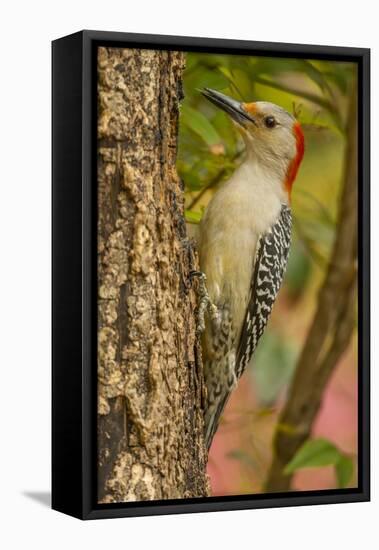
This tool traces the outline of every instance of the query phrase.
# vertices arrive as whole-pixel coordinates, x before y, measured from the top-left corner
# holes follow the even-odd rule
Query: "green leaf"
[[[275,58],[261,57],[256,59],[253,63],[253,70],[256,75],[268,74],[276,76],[281,73],[286,73],[290,72],[303,70],[303,64],[302,60],[298,59],[290,58]]]
[[[185,210],[185,218],[187,222],[191,223],[196,224],[200,223],[202,216],[202,212],[195,211],[189,210]]]
[[[193,106],[193,102],[201,99],[200,89],[207,87],[219,90],[228,87],[228,81],[218,69],[217,67],[208,67],[200,62],[200,63],[186,72],[184,79],[185,97],[191,97],[191,103]]]
[[[208,146],[219,144],[221,142],[221,138],[216,130],[209,120],[199,111],[192,108],[185,104],[182,104],[181,109],[181,123],[186,125],[194,132],[204,140]]]
[[[284,474],[291,474],[300,469],[312,467],[318,467],[330,465],[336,465],[341,458],[341,453],[333,444],[326,440],[321,438],[306,441],[293,458],[286,466],[284,470]]]
[[[224,112],[217,110],[212,118],[212,122],[221,139],[226,149],[226,153],[230,156],[234,156],[237,150],[237,144],[239,139],[239,135],[235,129],[232,122],[229,117],[226,117]],[[224,159],[222,161],[224,164]]]
[[[343,488],[347,486],[350,481],[352,477],[354,468],[353,461],[350,456],[342,455],[338,461],[335,465],[336,476],[339,488]]]
[[[195,54],[189,52],[186,56],[186,60],[185,71],[189,71],[192,70],[198,65],[199,61],[199,57]]]

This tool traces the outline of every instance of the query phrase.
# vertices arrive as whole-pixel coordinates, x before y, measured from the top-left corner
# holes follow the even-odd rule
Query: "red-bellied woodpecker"
[[[304,139],[300,125],[292,115],[277,105],[266,102],[242,103],[211,89],[206,88],[202,93],[209,100],[227,113],[236,124],[244,140],[246,152],[245,160],[214,195],[207,207],[200,226],[199,252],[201,273],[205,275],[200,281],[199,328],[203,333],[203,358],[207,397],[205,416],[205,440],[208,449],[218,426],[220,416],[230,395],[249,361],[265,328],[284,275],[291,241],[291,220],[290,197],[291,189],[304,153]]]

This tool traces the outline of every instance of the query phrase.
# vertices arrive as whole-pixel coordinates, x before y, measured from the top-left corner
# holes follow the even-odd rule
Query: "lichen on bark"
[[[189,272],[196,267],[196,256],[187,237],[183,214],[183,190],[175,168],[179,106],[184,58],[180,52],[100,47],[98,51],[98,501],[102,503],[206,496],[209,492],[206,472],[206,452],[204,448],[202,398],[204,389],[201,360],[196,340],[194,312],[197,300],[189,281]]]

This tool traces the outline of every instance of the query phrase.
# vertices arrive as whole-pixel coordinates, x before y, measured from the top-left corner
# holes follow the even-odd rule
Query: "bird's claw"
[[[198,271],[190,271],[190,277],[191,281],[194,277],[198,277],[198,286],[197,293],[200,299],[199,302],[197,316],[198,316],[197,323],[197,333],[200,334],[205,331],[205,314],[207,311],[213,323],[218,323],[219,318],[219,314],[217,306],[211,301],[206,285],[206,276],[204,272]]]

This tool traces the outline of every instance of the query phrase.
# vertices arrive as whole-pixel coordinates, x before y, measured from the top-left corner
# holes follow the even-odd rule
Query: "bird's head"
[[[289,195],[304,153],[304,136],[299,122],[292,115],[282,108],[272,103],[260,101],[249,103],[240,102],[214,90],[206,88],[201,92],[207,99],[227,113],[236,124],[245,142],[247,155],[257,160],[262,165],[279,176],[285,190]]]

